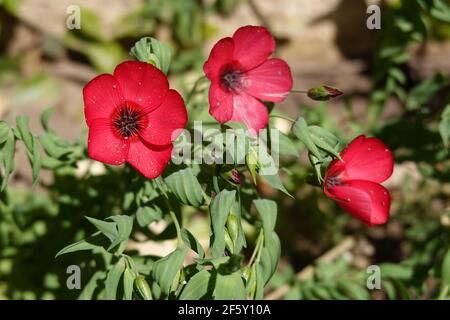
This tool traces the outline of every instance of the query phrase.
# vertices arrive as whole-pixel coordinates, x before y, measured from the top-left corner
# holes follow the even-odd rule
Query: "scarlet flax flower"
[[[240,122],[246,124],[248,128],[257,131],[267,126],[269,118],[268,110],[261,101],[280,102],[286,98],[292,88],[292,78],[290,69],[286,62],[277,58],[268,58],[275,50],[275,40],[265,27],[246,26],[238,29],[232,37],[223,38],[215,44],[203,68],[207,78],[211,80],[211,86],[209,92],[210,113],[218,122],[223,123],[230,121]]]
[[[126,61],[117,66],[113,74],[102,74],[91,80],[83,89],[84,107],[86,122],[89,128],[88,151],[90,158],[107,164],[118,165],[127,162],[146,177],[151,179],[159,176],[170,159],[173,147],[172,142],[186,125],[187,119],[187,114],[183,99],[177,91],[170,89],[166,76],[158,69],[150,64],[134,61]]]
[[[326,171],[324,185],[324,191],[327,196],[334,200],[346,211],[356,218],[369,225],[383,224],[389,219],[390,199],[390,195],[388,190],[380,184],[391,176],[393,169],[393,156],[390,150],[379,139],[366,137],[362,135],[353,140],[346,149],[340,152],[340,156],[342,160],[336,159],[330,163]]]

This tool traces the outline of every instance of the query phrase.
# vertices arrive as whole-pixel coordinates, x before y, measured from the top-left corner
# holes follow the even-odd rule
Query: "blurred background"
[[[346,142],[361,133],[379,137],[394,151],[396,160],[394,173],[387,183],[393,199],[390,220],[386,225],[369,228],[352,219],[322,194],[322,190],[304,183],[311,170],[305,152],[285,154],[283,182],[296,199],[290,199],[261,183],[259,191],[279,202],[277,230],[282,242],[282,257],[278,271],[267,288],[267,297],[274,299],[429,299],[449,297],[445,280],[450,284],[450,258],[443,260],[450,247],[450,173],[447,147],[450,134],[450,65],[450,2],[444,0],[382,1],[338,0],[0,0],[0,118],[12,124],[17,115],[29,115],[32,132],[41,133],[40,114],[50,107],[54,109],[49,126],[60,136],[75,144],[86,132],[83,111],[82,88],[96,74],[113,71],[118,63],[131,58],[127,52],[140,37],[152,36],[171,46],[174,55],[169,76],[171,85],[186,95],[202,72],[202,65],[215,42],[244,25],[263,25],[271,31],[277,40],[276,56],[282,57],[292,68],[294,88],[303,90],[323,84],[337,86],[345,95],[330,102],[313,102],[303,95],[291,95],[285,102],[276,105],[275,111],[293,117],[303,116],[309,123],[326,127]],[[72,263],[96,264],[82,254],[54,259],[55,254],[64,246],[95,230],[84,220],[83,215],[109,216],[114,206],[109,199],[122,191],[102,177],[103,166],[81,161],[75,174],[42,172],[39,185],[32,187],[32,175],[24,148],[19,145],[8,193],[2,193],[0,204],[0,299],[64,299],[77,297],[80,292],[67,290],[65,268]],[[128,245],[142,254],[166,254],[173,249],[173,241],[141,241],[138,237]],[[208,245],[209,223],[200,213],[186,212],[186,225]],[[374,264],[382,267],[382,290],[366,290],[366,268]],[[381,30],[369,30],[366,25],[370,3],[381,6]],[[66,26],[72,4],[81,7],[81,30],[69,30]],[[289,131],[289,122],[279,119],[273,124],[285,133]],[[90,172],[83,184],[77,182],[77,176]],[[207,107],[203,104],[202,115],[194,115],[207,118]]]

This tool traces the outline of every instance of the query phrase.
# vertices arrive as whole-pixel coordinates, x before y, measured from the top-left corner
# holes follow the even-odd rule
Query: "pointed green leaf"
[[[218,273],[216,277],[216,283],[214,293],[214,298],[217,300],[245,300],[245,288],[243,280],[240,271],[234,273],[226,275],[221,275],[223,274]]]
[[[207,270],[203,269],[192,277],[183,289],[179,297],[179,300],[198,300],[204,297],[208,292],[209,288],[209,284],[211,277],[211,273]]]
[[[123,283],[124,281],[124,299],[127,300],[132,300],[133,288],[134,288],[135,274],[128,268],[126,268],[124,272]]]
[[[187,249],[184,245],[183,247],[179,247],[174,251],[168,255],[160,259],[153,264],[152,275],[155,280],[159,285],[161,289],[161,291],[167,295],[169,294],[171,287],[177,273],[183,265],[183,262],[187,252]]]
[[[182,203],[196,207],[200,207],[204,202],[202,189],[200,184],[190,168],[186,168],[178,171],[172,174],[165,178],[165,182],[169,188]]]
[[[117,226],[115,222],[109,222],[100,220],[86,216],[86,219],[90,222],[100,231],[112,242],[117,238],[118,233]]]
[[[210,207],[211,221],[212,229],[213,231],[211,239],[211,255],[213,258],[218,257],[223,255],[225,248],[225,227],[227,220],[228,216],[234,205],[236,201],[236,191],[222,190],[213,200]]]
[[[184,243],[190,248],[197,253],[199,258],[204,258],[205,254],[204,250],[201,245],[198,241],[192,234],[189,230],[183,228],[181,231],[181,235]]]
[[[115,300],[117,295],[117,291],[118,285],[123,274],[126,266],[124,258],[120,258],[113,266],[108,273],[105,283],[105,287],[106,299],[111,300]]]
[[[264,238],[270,240],[274,231],[275,226],[277,218],[277,205],[275,201],[264,199],[258,199],[253,201],[257,210],[262,221],[263,225]]]
[[[155,221],[162,219],[163,215],[162,209],[159,207],[155,205],[149,205],[151,206],[139,207],[136,213],[137,223],[138,221],[139,226],[144,227]]]
[[[320,153],[318,149],[311,138],[308,126],[304,118],[301,117],[297,119],[292,128],[292,131],[297,138],[304,144],[306,148],[318,158],[320,159],[322,158]]]

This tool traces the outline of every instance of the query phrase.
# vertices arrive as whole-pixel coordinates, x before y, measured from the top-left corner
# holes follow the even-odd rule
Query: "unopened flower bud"
[[[310,98],[317,101],[326,101],[339,96],[343,94],[341,91],[336,88],[335,88],[328,86],[318,86],[320,87],[315,87],[308,90],[307,95]]]
[[[220,173],[223,179],[224,179],[230,183],[237,186],[242,184],[242,181],[240,173],[235,169],[231,169],[233,170],[224,171]]]
[[[252,177],[254,183],[256,186],[256,174],[259,170],[260,168],[260,164],[258,155],[255,149],[251,148],[247,154],[245,158],[246,164],[249,171]]]
[[[144,300],[152,300],[152,294],[149,286],[147,282],[143,276],[137,276],[135,280],[135,286]]]

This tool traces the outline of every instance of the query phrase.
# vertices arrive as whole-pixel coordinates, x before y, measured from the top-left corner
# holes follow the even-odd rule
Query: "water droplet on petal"
[[[116,85],[114,85],[116,84],[112,85],[113,89],[116,89]]]
[[[351,202],[351,199],[349,198],[346,199],[347,202]]]
[[[383,201],[382,204],[383,207],[387,204]]]
[[[369,148],[367,148],[368,151],[372,151],[371,150],[370,146]]]
[[[387,192],[385,191],[382,193],[385,195],[387,195]]]

